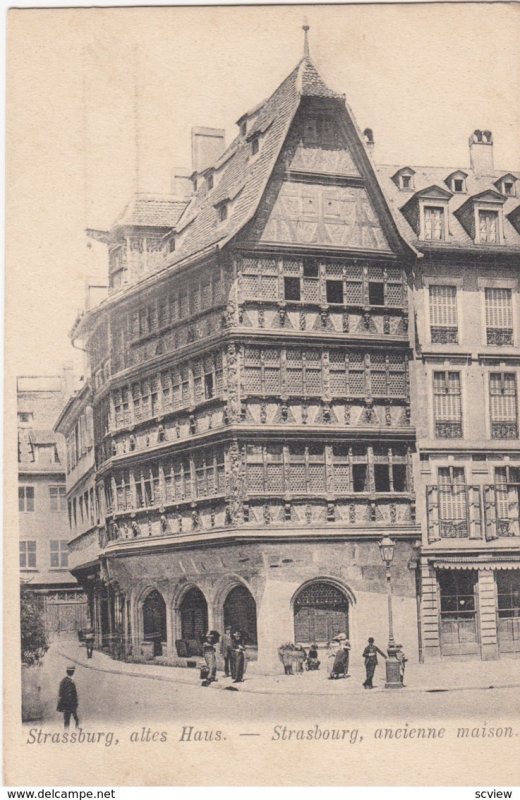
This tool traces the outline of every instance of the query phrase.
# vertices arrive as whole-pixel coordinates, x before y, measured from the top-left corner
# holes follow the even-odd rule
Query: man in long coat
[[[365,661],[366,679],[363,685],[365,689],[373,689],[373,678],[377,664],[378,664],[377,656],[378,652],[386,661],[387,656],[375,645],[373,636],[368,638],[368,643],[363,652],[363,657]]]
[[[79,721],[77,713],[78,703],[78,696],[76,686],[73,680],[75,669],[72,665],[66,668],[67,675],[61,681],[59,687],[59,694],[57,707],[57,711],[63,712],[64,718],[64,728],[68,729],[70,725],[70,718],[73,717],[77,728],[79,725]]]

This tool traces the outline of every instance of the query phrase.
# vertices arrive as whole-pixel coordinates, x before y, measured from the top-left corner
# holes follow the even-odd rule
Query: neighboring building
[[[472,656],[490,660],[505,654],[520,653],[520,453],[519,424],[520,356],[520,174],[494,169],[492,132],[475,130],[469,141],[469,168],[381,167],[379,172],[394,209],[400,218],[404,234],[423,255],[415,267],[414,303],[417,326],[415,377],[419,460],[416,484],[418,515],[424,522],[422,557],[421,618],[424,657]]]
[[[377,543],[388,533],[397,540],[393,569],[396,625],[413,653],[417,653],[416,552],[421,527],[416,523],[412,468],[415,434],[410,418],[409,366],[409,272],[416,254],[401,237],[381,192],[370,158],[343,97],[327,87],[307,55],[267,101],[239,119],[236,140],[225,150],[223,131],[200,128],[193,131],[194,160],[189,199],[138,197],[110,232],[91,232],[110,246],[110,297],[80,319],[72,335],[86,346],[91,360],[97,484],[102,523],[99,582],[93,587],[100,637],[119,637],[127,654],[138,654],[147,640],[157,653],[180,659],[200,652],[200,640],[208,627],[238,626],[249,633],[250,649],[267,668],[279,668],[277,648],[288,640],[325,645],[333,635],[345,630],[358,650],[370,634],[385,642],[388,635],[385,572]],[[74,574],[81,575],[81,551],[76,552]]]
[[[518,300],[519,204],[514,173],[494,172],[490,132],[475,132],[471,147],[472,169],[373,167],[373,131],[359,132],[345,98],[327,87],[307,54],[271,97],[238,120],[238,135],[226,150],[223,131],[198,127],[192,133],[193,171],[177,175],[173,197],[137,196],[111,230],[89,232],[109,246],[109,297],[78,319],[71,336],[85,345],[90,358],[99,546],[96,563],[94,526],[74,538],[74,571],[90,594],[99,643],[131,658],[149,651],[181,662],[198,653],[206,628],[241,627],[265,669],[278,669],[277,647],[288,640],[323,645],[335,634],[345,630],[357,651],[370,634],[383,643],[388,636],[385,575],[378,544],[388,534],[397,542],[392,568],[395,630],[411,658],[460,656],[491,658],[518,650],[519,576]]]
[[[20,540],[20,579],[44,597],[46,629],[51,637],[75,635],[84,620],[85,600],[80,588],[69,571],[69,558],[67,542],[69,537],[67,515],[65,477],[65,451],[63,438],[53,431],[53,425],[70,390],[71,370],[67,367],[60,376],[20,376],[17,380],[19,532]]]
[[[78,550],[82,550],[79,562],[80,570],[76,576],[87,589],[88,611],[88,621],[94,623],[94,611],[92,603],[93,592],[88,589],[99,577],[99,536],[98,532],[99,512],[95,488],[95,473],[92,398],[91,386],[85,381],[82,386],[71,395],[56,421],[55,429],[65,439],[66,461],[66,502],[68,518],[68,566],[73,571],[78,565]]]

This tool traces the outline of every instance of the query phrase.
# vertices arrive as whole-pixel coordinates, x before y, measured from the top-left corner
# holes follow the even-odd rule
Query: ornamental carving
[[[265,326],[265,313],[264,308],[265,307],[261,306],[258,309],[258,324],[259,328],[264,328]]]
[[[431,342],[438,344],[458,344],[458,333],[457,328],[431,327]]]
[[[312,523],[312,509],[311,507],[308,503],[305,508],[305,521],[307,525],[313,524]]]
[[[346,312],[343,313],[342,322],[342,326],[343,332],[348,333],[350,324],[349,319],[349,314]]]
[[[513,345],[513,333],[512,329],[505,329],[496,328],[492,329],[487,329],[487,344],[490,345],[502,346],[503,345]]]
[[[463,437],[462,429],[462,424],[457,422],[438,422],[435,427],[436,429],[436,434],[437,438],[452,439],[458,439]]]
[[[227,348],[227,357],[226,361],[227,365],[227,417],[229,422],[236,422],[240,421],[241,413],[241,406],[239,400],[239,376],[238,353],[238,349],[234,343],[230,343]]]
[[[306,328],[306,313],[302,308],[299,313],[299,324],[300,330],[305,330]]]
[[[491,427],[493,428],[491,432],[492,438],[499,439],[514,439],[518,438],[518,427],[516,423],[497,423],[493,422]]]

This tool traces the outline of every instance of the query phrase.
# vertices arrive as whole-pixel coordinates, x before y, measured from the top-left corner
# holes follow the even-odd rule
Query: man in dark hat
[[[73,680],[75,669],[73,665],[66,668],[66,676],[61,681],[59,687],[59,694],[57,708],[57,712],[63,712],[64,718],[64,728],[68,729],[70,725],[71,714],[75,721],[76,729],[79,725],[79,721],[77,713],[78,703],[78,696],[76,686]]]
[[[222,648],[222,653],[224,660],[224,667],[225,677],[230,677],[232,670],[232,660],[233,656],[232,651],[232,630],[231,626],[226,626],[224,635],[223,635],[221,644]]]
[[[243,680],[246,664],[246,657],[245,636],[239,629],[232,634],[232,663],[231,661],[233,683],[235,683],[244,681]]]
[[[373,678],[378,661],[377,656],[378,652],[386,660],[387,656],[375,645],[373,636],[368,638],[368,643],[363,652],[363,657],[365,661],[366,679],[363,685],[365,689],[373,689]]]

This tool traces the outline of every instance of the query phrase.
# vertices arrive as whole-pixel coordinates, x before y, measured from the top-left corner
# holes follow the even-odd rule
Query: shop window
[[[501,652],[520,652],[520,570],[497,570],[495,574],[497,591],[497,628],[499,648]]]
[[[476,601],[475,597],[478,574],[477,570],[439,570],[438,579],[440,598],[440,632],[441,652],[446,655],[470,653],[478,652]]]

